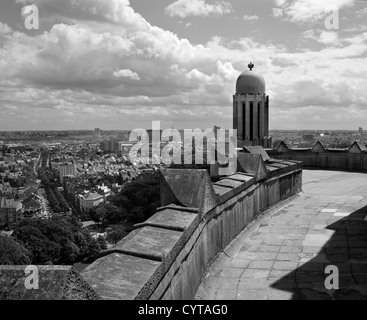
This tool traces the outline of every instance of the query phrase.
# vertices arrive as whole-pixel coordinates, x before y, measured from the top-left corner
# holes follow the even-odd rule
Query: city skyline
[[[0,5],[0,131],[53,130],[130,130],[136,128],[150,128],[152,121],[161,121],[162,127],[191,128],[211,128],[214,124],[227,129],[232,126],[232,102],[236,79],[250,61],[255,64],[254,70],[264,76],[270,101],[270,130],[358,130],[367,121],[367,93],[362,89],[367,87],[367,26],[364,21],[367,15],[367,1],[329,0],[318,6],[316,1],[292,0],[260,1],[158,0],[153,3],[140,0],[95,0],[92,6],[90,1],[18,0],[4,0]],[[39,30],[27,30],[23,24],[26,17],[24,7],[35,3],[39,11]],[[335,7],[339,9],[339,30],[327,30],[325,21]]]

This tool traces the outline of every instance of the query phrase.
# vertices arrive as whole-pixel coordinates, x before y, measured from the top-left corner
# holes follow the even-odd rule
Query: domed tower
[[[271,148],[271,139],[269,136],[269,98],[266,94],[266,87],[264,78],[259,74],[253,71],[254,66],[251,62],[248,66],[249,70],[245,71],[238,77],[236,85],[236,92],[233,98],[233,128],[237,130],[238,145],[243,145],[262,146],[265,148]]]

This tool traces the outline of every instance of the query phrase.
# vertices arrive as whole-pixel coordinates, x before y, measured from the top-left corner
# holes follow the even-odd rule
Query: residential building
[[[100,143],[100,146],[101,150],[111,152],[117,152],[122,151],[122,142],[116,141],[104,141]]]
[[[33,217],[33,216],[41,213],[42,209],[42,200],[38,195],[34,194],[30,194],[29,196],[22,201],[24,206],[24,215],[29,217]]]
[[[10,184],[9,182],[3,182],[1,183],[0,184],[0,194],[5,195],[12,195],[13,191],[13,189]]]
[[[80,208],[81,212],[87,212],[96,207],[101,203],[105,202],[105,197],[99,193],[95,191],[89,191],[79,195],[79,200]]]
[[[104,200],[105,202],[106,200],[106,199],[111,193],[111,189],[109,188],[103,184],[101,185],[103,186],[96,186],[96,191],[103,196]]]
[[[0,198],[0,228],[4,228],[8,227],[9,228],[13,227],[16,223],[22,220],[23,216],[24,209],[24,205],[19,201],[15,201],[14,199],[10,199]]]
[[[63,183],[63,178],[66,176],[75,176],[76,174],[76,166],[73,164],[63,164],[59,166],[60,181],[62,185]]]

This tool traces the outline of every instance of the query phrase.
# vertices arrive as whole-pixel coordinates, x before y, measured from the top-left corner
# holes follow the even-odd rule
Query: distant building
[[[35,195],[39,195],[39,188],[31,187],[27,187],[29,188],[24,188],[24,191],[22,192],[24,197],[27,197],[33,194]]]
[[[75,176],[76,174],[76,166],[73,164],[63,164],[59,166],[59,170],[60,180],[61,184],[63,184],[63,178],[66,176]]]
[[[66,196],[68,201],[74,208],[76,210],[79,212],[80,208],[79,195],[84,193],[92,188],[88,180],[85,176],[65,176],[63,180],[63,184],[64,192]]]
[[[363,128],[361,127],[359,127],[359,133],[363,133]]]
[[[79,196],[79,200],[80,208],[81,212],[87,212],[96,207],[101,203],[103,203],[105,198],[104,196],[97,192],[89,191],[91,192],[85,192],[84,194],[80,194]]]
[[[6,195],[11,195],[13,193],[13,189],[10,184],[9,182],[4,182],[0,183],[0,196],[1,194]]]
[[[27,216],[33,217],[33,216],[41,213],[42,209],[42,200],[38,195],[34,194],[30,194],[29,196],[22,201],[24,205],[24,215]]]
[[[47,148],[48,149],[53,149],[60,148],[61,144],[62,143],[58,143],[54,142],[56,143],[43,143],[43,146]]]
[[[106,201],[106,199],[111,193],[111,189],[106,186],[103,183],[102,186],[96,186],[96,191],[104,197],[104,201]]]
[[[111,189],[106,186],[103,183],[101,186],[97,186],[92,190],[86,191],[88,190],[86,190],[79,192],[76,190],[79,205],[81,213],[82,212],[87,212],[96,207],[100,204],[106,202],[107,197],[112,194],[111,193]],[[68,177],[67,180],[71,180]]]
[[[100,143],[100,146],[101,150],[109,152],[117,152],[122,151],[122,144],[124,143],[117,141],[104,141]]]
[[[101,132],[100,128],[95,128],[94,132],[94,136],[96,137],[100,137],[101,136]]]
[[[23,219],[24,206],[23,206],[22,202],[11,199],[0,198],[0,226],[1,228],[8,227],[13,227],[15,224]]]

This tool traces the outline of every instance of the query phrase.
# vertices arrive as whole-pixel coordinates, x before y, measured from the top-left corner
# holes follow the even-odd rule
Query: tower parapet
[[[311,167],[338,170],[344,170],[362,172],[367,172],[367,148],[361,143],[356,141],[348,148],[341,149],[327,148],[320,142],[318,140],[312,148],[293,148],[289,147],[282,141],[277,141],[274,145],[272,150],[267,150],[270,156],[277,159],[282,159],[302,161],[305,167]]]

